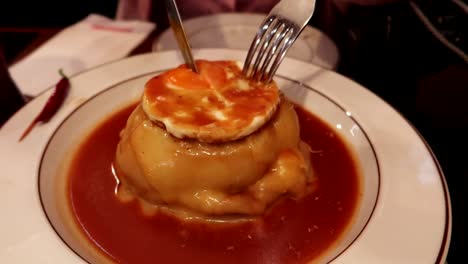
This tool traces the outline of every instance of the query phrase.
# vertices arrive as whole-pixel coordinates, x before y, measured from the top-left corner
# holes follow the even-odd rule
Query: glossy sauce
[[[196,64],[201,74],[194,73],[185,64],[152,78],[146,83],[143,95],[143,108],[151,120],[162,122],[170,133],[179,138],[193,138],[205,142],[224,142],[240,138],[253,132],[271,117],[280,101],[280,94],[275,82],[265,83],[257,82],[246,78],[235,61],[215,61],[197,60]],[[259,118],[263,121],[254,121]]]
[[[117,263],[240,263],[244,264],[255,263],[304,263],[318,257],[334,244],[344,232],[351,221],[359,196],[359,179],[353,158],[342,140],[322,121],[299,107],[296,109],[301,127],[301,137],[312,149],[311,162],[319,181],[319,186],[316,191],[297,201],[285,198],[274,205],[264,217],[255,221],[238,223],[215,223],[183,222],[171,216],[160,213],[150,217],[143,214],[138,202],[121,203],[116,197],[114,191],[116,183],[111,170],[120,130],[124,128],[126,121],[134,106],[131,106],[116,113],[97,127],[83,142],[73,160],[70,169],[69,189],[71,206],[77,222],[84,230],[91,243]]]

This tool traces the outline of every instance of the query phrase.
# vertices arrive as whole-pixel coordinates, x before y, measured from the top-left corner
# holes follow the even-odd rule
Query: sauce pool
[[[318,178],[318,189],[299,200],[284,198],[273,206],[262,218],[254,221],[235,223],[218,223],[184,222],[172,216],[161,213],[151,216],[145,215],[137,201],[122,203],[115,195],[114,191],[116,184],[112,171],[112,164],[120,134],[135,104],[117,112],[96,127],[84,140],[73,158],[69,172],[69,202],[75,219],[90,243],[116,263],[136,263],[140,264],[153,263],[240,263],[245,264],[272,263],[304,263],[319,257],[337,242],[351,221],[357,206],[360,190],[359,176],[351,153],[341,138],[325,123],[300,107],[296,108],[301,128],[301,138],[312,148],[311,161],[314,172]]]

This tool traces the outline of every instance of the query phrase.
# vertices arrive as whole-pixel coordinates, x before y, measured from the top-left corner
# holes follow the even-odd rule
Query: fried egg
[[[185,64],[151,79],[146,83],[142,99],[142,107],[149,119],[163,127],[173,136],[179,138],[189,138],[208,143],[224,142],[236,140],[251,134],[269,121],[276,110],[280,101],[280,93],[277,86],[274,82],[264,83],[251,80],[245,77],[237,63],[233,61],[218,61],[196,60],[200,74],[191,71]]]

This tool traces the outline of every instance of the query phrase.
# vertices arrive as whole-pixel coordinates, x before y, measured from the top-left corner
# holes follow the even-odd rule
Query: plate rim
[[[428,152],[438,171],[443,189],[445,205],[445,225],[443,238],[441,242],[440,249],[438,253],[436,261],[440,263],[446,259],[451,236],[451,220],[452,216],[450,198],[449,192],[443,171],[438,162],[436,157],[431,148],[417,129],[400,113],[395,109],[369,90],[366,90],[389,107],[405,122],[410,125],[410,126],[424,145]],[[40,98],[44,99],[46,94],[54,87],[51,87],[39,95],[10,117],[0,130],[0,135],[4,134],[7,126],[8,125],[17,121],[19,115],[26,111],[25,109],[30,108],[33,104],[37,105]],[[117,60],[99,65],[88,70],[70,76],[71,80],[80,75],[93,71],[99,68],[114,64],[125,63],[131,58],[137,59],[147,56],[151,56],[154,54],[143,54],[139,55]],[[203,49],[199,51],[209,52],[214,51],[231,53],[234,51],[227,49]],[[293,64],[298,64],[311,65],[318,68],[317,66],[292,59],[287,59]],[[161,52],[158,54],[172,54],[173,58],[175,53],[171,50],[166,52]],[[62,121],[70,115],[68,113],[60,119]],[[342,79],[344,77],[349,82],[354,82],[348,78],[340,75]],[[101,90],[96,90],[92,93],[95,94],[104,89],[98,88]],[[0,247],[0,259],[2,258],[1,249]],[[363,87],[357,84],[357,86]],[[49,137],[50,139],[50,132]]]

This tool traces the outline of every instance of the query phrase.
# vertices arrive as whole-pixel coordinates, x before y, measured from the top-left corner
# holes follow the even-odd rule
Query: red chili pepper
[[[59,69],[59,73],[62,77],[60,81],[56,84],[55,89],[52,95],[48,99],[46,103],[41,112],[37,115],[23,133],[19,141],[22,141],[29,133],[37,123],[42,122],[48,122],[53,116],[61,106],[68,93],[69,87],[70,86],[68,77],[64,75],[63,71]]]

